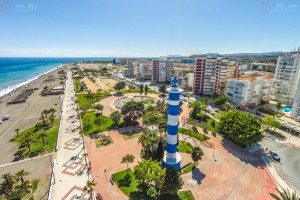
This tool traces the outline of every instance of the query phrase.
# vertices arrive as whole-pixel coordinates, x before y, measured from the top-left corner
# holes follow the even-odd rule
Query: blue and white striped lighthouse
[[[174,76],[171,82],[171,86],[169,90],[168,103],[168,113],[167,138],[167,142],[166,149],[162,163],[162,167],[166,168],[170,166],[177,170],[180,169],[181,156],[177,151],[177,140],[178,130],[179,120],[180,100],[181,102],[180,96],[180,92],[178,86],[178,80],[176,76]]]

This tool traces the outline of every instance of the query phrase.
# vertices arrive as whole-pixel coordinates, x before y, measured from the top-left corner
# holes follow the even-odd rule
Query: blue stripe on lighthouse
[[[167,128],[167,133],[171,135],[176,135],[178,132],[178,126],[174,126],[168,125]]]
[[[168,144],[167,142],[167,148],[166,148],[168,153],[176,153],[177,149],[177,144]]]
[[[171,115],[178,115],[180,106],[176,105],[177,106],[168,104],[168,114]]]
[[[169,99],[172,100],[179,100],[180,98],[180,93],[169,93]]]

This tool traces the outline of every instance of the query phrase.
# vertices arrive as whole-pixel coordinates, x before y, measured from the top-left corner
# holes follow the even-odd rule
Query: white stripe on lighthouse
[[[168,115],[168,125],[174,126],[178,126],[178,115],[174,116],[170,115]]]
[[[173,153],[166,152],[166,155],[167,159],[175,159],[176,157],[176,153],[177,152]]]
[[[177,144],[177,134],[175,135],[171,135],[167,134],[167,143],[172,145]]]
[[[168,100],[168,104],[172,105],[176,105],[175,106],[180,104],[180,101],[176,101]]]

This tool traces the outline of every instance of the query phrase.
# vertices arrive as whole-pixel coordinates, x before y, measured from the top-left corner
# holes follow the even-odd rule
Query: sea
[[[0,57],[0,97],[5,95],[23,85],[27,84],[32,81],[40,77],[41,75],[46,74],[54,70],[63,64],[71,62],[76,62],[94,60],[111,60],[114,58],[106,58],[102,57],[98,58],[29,58],[11,57],[7,58],[3,57]]]

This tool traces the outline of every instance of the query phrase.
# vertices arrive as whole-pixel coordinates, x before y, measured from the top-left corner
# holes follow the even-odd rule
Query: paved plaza
[[[89,195],[85,190],[84,192],[84,187],[89,179],[87,171],[88,169],[86,161],[84,154],[85,153],[83,144],[84,144],[82,137],[79,132],[80,130],[80,123],[76,109],[78,108],[75,102],[75,95],[71,72],[68,72],[68,78],[66,84],[65,94],[63,102],[62,115],[60,130],[60,134],[55,168],[53,189],[51,199],[56,200],[63,199],[61,200],[78,199],[89,199]]]

